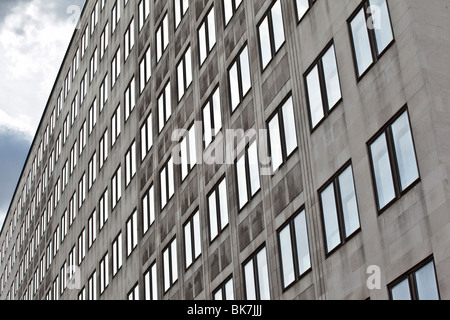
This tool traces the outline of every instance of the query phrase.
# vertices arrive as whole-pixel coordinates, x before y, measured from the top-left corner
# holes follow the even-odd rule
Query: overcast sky
[[[36,130],[41,118],[63,59],[76,25],[76,20],[84,5],[85,0],[0,0],[0,228],[6,214]]]

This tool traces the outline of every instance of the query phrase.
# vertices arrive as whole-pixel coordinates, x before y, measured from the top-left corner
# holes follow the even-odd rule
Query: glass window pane
[[[214,300],[219,300],[217,301],[223,300],[222,290],[218,290],[214,295]]]
[[[215,238],[218,234],[218,224],[217,217],[216,196],[216,192],[212,193],[208,200],[209,206],[209,211],[210,217],[209,215],[210,221],[210,234],[211,240],[215,239]]]
[[[266,17],[262,22],[259,27],[260,45],[262,62],[263,70],[271,60],[272,58],[272,54],[270,42],[269,25],[268,21],[268,17],[266,15]]]
[[[192,65],[191,54],[191,50],[189,47],[185,54],[186,75],[186,88],[189,87],[192,82],[193,77],[192,72]]]
[[[232,111],[234,111],[239,104],[240,103],[239,86],[238,77],[237,64],[235,63],[232,67],[229,72],[230,89],[231,99]]]
[[[326,88],[328,100],[329,109],[331,110],[341,98],[341,90],[339,81],[339,77],[336,59],[334,47],[333,45],[322,58]]]
[[[408,279],[406,279],[400,283],[393,288],[391,289],[392,299],[395,300],[411,300],[410,288],[409,286]]]
[[[194,233],[194,243],[195,245],[194,250],[195,258],[199,257],[201,253],[201,237],[200,218],[200,214],[197,212],[193,219]]]
[[[357,62],[358,72],[359,75],[363,74],[372,63],[373,61],[367,27],[365,16],[363,8],[355,17],[351,23],[351,28],[353,37],[354,47]]]
[[[225,285],[225,289],[226,299],[229,300],[234,300],[233,280],[231,278]]]
[[[263,300],[270,300],[270,292],[269,277],[267,261],[266,249],[264,247],[264,249],[260,251],[257,255],[258,271],[259,283],[260,295],[260,299]]]
[[[172,272],[173,277],[172,279],[174,283],[178,278],[178,272],[177,265],[178,267],[177,258],[177,246],[176,239],[174,239],[171,245],[172,266]]]
[[[226,227],[227,226],[229,222],[228,215],[228,203],[227,205],[228,198],[226,188],[226,183],[224,179],[219,186],[219,193],[220,211],[221,227],[222,229]]]
[[[248,48],[247,45],[240,55],[241,69],[242,75],[241,73],[242,81],[242,96],[244,96],[247,94],[251,87],[250,67],[249,62]]]
[[[232,0],[224,0],[223,2],[224,6],[225,18],[225,26],[230,21],[233,15],[233,13]]]
[[[339,182],[343,212],[346,236],[347,237],[354,233],[360,227],[358,210],[356,198],[352,168],[348,167],[339,177]]]
[[[209,103],[204,107],[203,111],[204,131],[204,137],[205,145],[207,148],[212,141],[212,134],[213,134],[212,130],[211,117],[211,112],[210,105]]]
[[[398,166],[401,180],[402,190],[404,190],[419,178],[419,174],[416,159],[412,135],[410,128],[408,114],[405,112],[392,126],[393,137],[395,146]]]
[[[206,25],[207,24],[203,23],[200,28],[198,33],[199,39],[199,44],[200,60],[201,65],[205,60],[207,56],[206,34]]]
[[[297,140],[295,123],[294,108],[293,110],[292,98],[289,98],[283,107],[283,119],[285,131],[286,151],[286,155],[289,156],[297,147]]]
[[[248,199],[248,193],[246,175],[245,162],[245,158],[243,155],[237,162],[236,166],[237,174],[238,189],[239,201],[239,208],[241,208],[247,203]]]
[[[438,292],[437,283],[434,266],[435,263],[431,262],[416,272],[415,275],[419,300],[439,300],[439,296]]]
[[[192,250],[191,231],[191,223],[188,223],[185,227],[185,251],[186,263],[186,267],[190,266],[192,263]]]
[[[184,137],[181,143],[181,176],[183,181],[186,177],[188,173],[188,163],[187,154],[188,156],[187,147],[187,139],[185,138]]]
[[[166,174],[166,168],[164,168],[161,172],[160,176],[161,192],[161,208],[164,208],[167,203],[167,193]]]
[[[279,124],[279,118],[277,113],[269,123],[270,146],[271,147],[272,167],[273,173],[280,167],[283,162],[283,159],[281,145],[281,140]]]
[[[215,136],[222,128],[222,121],[221,116],[222,118],[221,112],[220,95],[219,90],[221,89],[216,89],[215,93],[213,95],[213,100],[212,98],[213,103],[214,123],[214,130]]]
[[[334,185],[332,184],[321,193],[322,204],[323,210],[323,216],[325,228],[326,237],[327,241],[327,251],[329,252],[338,246],[341,242],[338,223],[337,214],[336,202],[334,189]]]
[[[312,126],[314,129],[317,125],[324,117],[323,103],[322,98],[319,77],[318,68],[316,65],[312,71],[308,74],[306,78],[309,104],[310,108]]]
[[[171,158],[168,163],[168,182],[169,200],[174,194],[174,170],[173,159]]]
[[[390,20],[389,13],[386,0],[370,0],[370,5],[372,16],[372,22],[374,29],[377,42],[377,46],[378,54],[381,54],[392,41],[393,39],[393,34]]]
[[[252,196],[256,194],[256,193],[260,188],[259,166],[257,145],[256,141],[252,143],[248,149],[249,168],[250,174],[251,194]]]
[[[298,259],[299,269],[299,274],[301,275],[305,272],[311,268],[311,264],[310,255],[308,235],[306,221],[306,214],[303,210],[294,220],[295,233],[297,248]]]
[[[281,231],[279,235],[280,243],[281,254],[282,266],[283,275],[284,287],[285,288],[290,284],[295,281],[294,262],[292,252],[293,254],[292,247],[291,236],[290,232],[290,227],[289,225]]]
[[[256,295],[255,280],[254,275],[253,260],[249,262],[244,266],[245,281],[246,297],[247,300],[256,300]]]
[[[284,32],[283,19],[281,6],[281,2],[282,1],[278,0],[274,5],[272,9],[272,14],[274,37],[275,52],[277,52],[285,41],[285,36]]]
[[[164,274],[164,287],[166,291],[170,288],[171,283],[170,282],[170,274],[169,255],[169,251],[170,250],[166,249],[163,254],[163,258]]]
[[[181,99],[184,94],[185,83],[184,82],[184,76],[183,63],[181,62],[178,66],[177,70],[178,88],[178,99]]]
[[[208,22],[209,40],[209,50],[211,50],[214,46],[216,42],[215,20],[215,18],[214,9],[212,9],[208,16]]]
[[[309,7],[309,0],[296,0],[297,8],[297,12],[298,20],[300,20],[304,15],[308,9]]]
[[[192,168],[197,162],[196,146],[195,129],[195,122],[194,124],[190,130],[189,133],[189,152],[190,157],[189,162]]]
[[[378,199],[379,208],[382,209],[390,202],[395,198],[395,193],[391,167],[388,152],[386,139],[386,135],[382,134],[371,146],[371,151],[373,164],[373,168],[376,182]]]

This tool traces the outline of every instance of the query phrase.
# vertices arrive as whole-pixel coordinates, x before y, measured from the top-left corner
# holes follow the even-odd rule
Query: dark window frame
[[[298,283],[309,274],[312,270],[311,251],[310,247],[308,222],[306,215],[306,208],[304,204],[303,206],[294,213],[281,227],[277,229],[277,245],[279,254],[279,258],[281,279],[282,291],[286,292]],[[296,218],[300,216],[304,212],[306,221],[308,244],[310,255],[310,268],[300,274],[299,261],[297,243],[297,239],[295,231],[295,227],[294,222]],[[288,226],[290,227],[290,231],[292,250],[292,255],[294,266],[295,280],[291,283],[285,287],[284,286],[283,262],[281,252],[281,248],[280,233]]]
[[[188,7],[187,7],[185,12],[184,13],[183,0],[174,0],[173,3],[173,9],[174,27],[176,32],[181,25],[185,16],[189,14],[190,3],[188,1]],[[178,25],[175,23],[177,23],[176,18],[176,8],[175,1],[179,1],[180,3],[180,7],[179,5],[180,10],[179,15],[180,13],[180,19]]]
[[[417,150],[415,144],[414,133],[411,122],[408,105],[406,104],[367,142],[367,147],[369,158],[369,164],[371,172],[372,183],[378,216],[382,215],[386,211],[418,184],[421,182],[420,168],[417,155]],[[411,133],[415,159],[418,172],[418,178],[402,191],[401,180],[398,165],[397,156],[392,133],[392,125],[405,113],[407,114],[408,118],[410,133]],[[371,150],[371,146],[382,134],[386,134],[387,147],[391,170],[392,180],[394,185],[395,197],[381,209],[379,205],[379,197],[373,163],[373,158]]]
[[[139,229],[138,227],[139,223],[139,219],[138,212],[137,208],[134,208],[131,215],[129,217],[126,221],[125,225],[126,227],[126,257],[128,259],[130,258],[137,248],[139,244]],[[131,250],[132,251],[128,252],[128,240],[130,236],[131,238]],[[134,236],[134,231],[136,231],[136,242],[135,244],[133,240]],[[131,235],[129,235],[128,227],[129,223],[131,227]],[[135,227],[133,220],[135,214],[136,216],[136,225]]]
[[[199,53],[198,58],[199,66],[200,70],[202,67],[206,62],[206,61],[216,46],[217,42],[216,25],[217,24],[215,15],[214,4],[207,10],[207,12],[201,22],[200,21],[199,27],[197,30],[197,37]],[[201,61],[201,57],[200,48],[201,48],[200,41],[200,31],[203,25],[205,26],[205,43],[207,55],[203,61]],[[210,13],[214,15],[214,20],[215,24],[213,32],[215,33],[216,41],[212,46],[209,42],[209,32],[211,27],[209,24],[209,17]]]
[[[189,270],[200,258],[201,260],[202,252],[202,241],[201,242],[200,245],[200,253],[196,258],[195,253],[195,230],[194,219],[195,215],[198,215],[199,219],[200,228],[199,233],[200,231],[200,239],[202,240],[202,237],[201,232],[202,232],[201,223],[201,217],[200,213],[199,208],[196,208],[188,219],[184,222],[183,227],[183,242],[185,271]],[[192,261],[190,265],[187,265],[187,252],[186,233],[186,228],[189,224],[190,226],[190,231],[191,235],[190,239],[191,249],[192,256],[190,257]]]
[[[390,48],[394,44],[396,40],[392,23],[392,17],[390,12],[390,8],[388,2],[386,1],[390,24],[390,25],[392,31],[393,39],[380,54],[378,54],[378,46],[374,30],[370,28],[367,28],[369,41],[371,49],[372,58],[372,62],[362,74],[359,74],[358,65],[356,54],[352,29],[351,24],[354,19],[362,10],[365,16],[366,26],[372,14],[369,15],[370,4],[370,0],[363,0],[357,7],[347,20],[347,24],[349,32],[350,38],[350,45],[352,49],[352,53],[353,57],[355,74],[358,84],[362,79],[382,57]]]
[[[219,187],[223,182],[228,190],[226,175],[223,175],[214,186],[208,193],[206,198],[207,204],[208,219],[209,233],[209,240],[210,244],[212,243],[229,227],[230,223],[229,220],[227,225],[223,227],[222,224],[221,217],[220,198]],[[218,229],[218,233],[215,238],[211,238],[211,213],[209,203],[209,198],[215,193],[216,207],[216,216]],[[227,202],[228,214],[229,216],[229,204]]]
[[[172,117],[174,111],[172,107],[173,103],[172,102],[172,91],[170,78],[162,87],[162,89],[157,97],[157,105],[156,107],[158,115],[157,121],[158,123],[158,135],[161,135],[164,130]],[[159,121],[160,119],[160,114],[159,103],[160,99],[163,99],[163,111],[164,125],[161,129]],[[168,118],[166,113],[167,105],[167,97],[166,92],[167,86],[169,89],[170,101],[170,106],[171,112],[169,117]]]
[[[321,212],[321,219],[323,238],[324,243],[325,247],[325,254],[326,258],[328,258],[354,238],[358,234],[361,232],[361,220],[355,181],[354,176],[353,165],[351,160],[349,160],[318,190],[320,208]],[[353,185],[355,189],[355,195],[358,212],[359,226],[353,233],[348,236],[345,236],[345,222],[343,209],[342,205],[341,188],[339,181],[339,178],[343,172],[350,168],[352,171],[353,181]],[[321,193],[333,184],[334,195],[335,197],[338,224],[340,240],[340,244],[333,249],[329,251],[328,248],[327,237],[325,227],[325,221],[323,209],[323,205]]]
[[[193,73],[191,76],[191,81],[188,85],[187,82],[187,63],[191,63],[191,72],[193,72],[192,55],[192,51],[191,44],[189,43],[186,48],[181,55],[180,59],[177,64],[176,67],[176,71],[177,93],[177,103],[180,103],[186,95],[190,87],[192,86],[193,82]],[[183,72],[182,71],[183,79],[183,93],[180,97],[180,81],[178,71],[180,67],[182,68]],[[192,60],[188,61],[187,62],[186,55],[189,50],[191,59]]]
[[[303,76],[305,87],[306,98],[306,103],[308,111],[311,134],[315,132],[338,107],[342,103],[343,99],[342,94],[342,83],[341,83],[339,67],[337,59],[336,51],[334,43],[334,39],[332,39],[325,47],[314,61],[311,66],[307,69]],[[332,47],[335,53],[336,63],[336,69],[338,74],[338,78],[340,87],[340,99],[331,107],[328,100],[328,95],[325,77],[322,60],[325,55]],[[317,65],[318,70],[319,80],[320,90],[321,88],[322,107],[324,112],[323,118],[314,126],[312,117],[310,97],[308,86],[307,78],[308,76]]]
[[[241,56],[246,48],[248,53],[249,51],[248,42],[245,42],[230,64],[227,69],[227,74],[228,96],[229,102],[231,109],[231,115],[233,115],[236,111],[242,104],[246,97],[251,93],[253,86],[252,82],[249,90],[244,94],[243,91],[243,85],[241,60]],[[233,110],[232,101],[232,96],[230,78],[230,71],[236,64],[238,86],[239,92],[239,102]],[[249,73],[250,81],[252,77],[251,70],[251,64],[249,60],[249,69],[250,75]],[[246,59],[251,59],[248,55]]]
[[[292,100],[292,104],[294,115],[295,117],[295,110],[293,97],[292,92],[289,92],[279,105],[277,107],[275,111],[271,114],[266,122],[266,128],[269,128],[269,125],[276,115],[278,115],[278,122],[280,134],[281,144],[282,158],[282,162],[277,171],[279,171],[290,159],[299,149],[298,142],[299,141],[298,136],[298,132],[297,125],[294,118],[295,130],[297,145],[295,149],[287,156],[286,134],[285,125],[283,117],[283,108],[288,100],[290,99]],[[272,157],[272,145],[271,141],[270,130],[267,130],[268,138],[268,151],[269,157]]]
[[[224,29],[228,28],[227,27],[231,22],[235,16],[237,12],[241,6],[244,2],[245,1],[241,1],[237,7],[236,4],[236,0],[232,0],[232,15],[227,23],[226,18],[226,17],[224,1],[222,0],[223,16],[224,25]]]
[[[226,301],[228,300],[226,296],[225,285],[231,281],[233,285],[233,294],[235,298],[234,290],[235,292],[235,288],[234,281],[232,273],[230,276],[226,278],[226,280],[221,283],[213,292],[212,295],[213,300],[218,301],[214,299],[214,298],[217,293],[220,292],[222,293],[222,297],[222,301]],[[225,296],[225,299],[223,299],[224,298]]]
[[[220,100],[220,87],[218,83],[214,88],[204,104],[203,103],[202,112],[202,118],[203,122],[202,127],[202,150],[206,150],[209,146],[213,144],[215,140],[217,135],[222,131],[223,131],[223,127],[222,104]],[[213,136],[212,134],[212,139],[210,143],[207,145],[205,139],[204,140],[206,130],[205,125],[206,124],[204,120],[204,112],[205,108],[209,107],[210,111],[210,122],[213,127],[214,125],[214,96],[217,92],[219,95],[219,100],[220,116],[222,124],[221,128],[218,132],[216,128],[210,128],[215,130]]]
[[[247,299],[247,289],[245,285],[246,281],[245,271],[245,267],[248,263],[252,263],[254,279],[254,283],[255,289],[256,300],[261,300],[260,283],[258,268],[258,260],[257,255],[265,249],[266,251],[266,257],[268,257],[268,252],[267,248],[266,243],[264,243],[256,249],[242,264],[242,273],[244,292],[245,299]],[[269,261],[266,261],[268,270],[269,286],[271,285],[270,278]],[[269,291],[271,295],[271,293],[269,287]]]
[[[257,24],[256,29],[258,44],[260,65],[261,69],[261,73],[264,73],[267,69],[276,56],[282,49],[285,45],[286,41],[284,21],[283,16],[282,19],[283,27],[284,35],[283,33],[284,41],[280,46],[278,50],[276,50],[275,45],[275,40],[276,34],[275,36],[274,28],[272,10],[277,1],[280,1],[280,7],[282,12],[281,0],[273,0],[269,6],[263,16]],[[269,38],[270,44],[271,58],[264,67],[261,43],[261,35],[260,28],[265,19],[267,19],[269,31]]]
[[[174,195],[170,196],[169,179],[169,169],[168,171],[170,159],[171,160],[173,160],[171,155],[164,163],[160,168],[158,177],[159,177],[160,203],[160,212],[164,211],[164,209],[168,206],[169,202],[173,199]],[[161,185],[161,176],[164,169],[165,169],[166,189],[167,190],[162,190]],[[162,192],[165,191],[166,195],[166,202],[164,206],[162,206]],[[173,169],[172,167],[174,179],[173,183],[174,189],[175,191],[175,165],[176,164],[172,163]]]
[[[161,261],[162,265],[162,271],[163,275],[162,279],[163,285],[163,293],[165,294],[171,290],[179,280],[179,274],[178,270],[177,271],[177,275],[178,275],[176,280],[173,279],[173,271],[172,250],[172,244],[175,242],[177,249],[176,255],[178,256],[178,243],[176,243],[177,239],[177,237],[173,237],[164,248],[162,251],[162,257]],[[170,284],[168,288],[166,290],[164,280],[165,282],[165,271],[164,258],[164,254],[167,250],[168,252],[169,262],[168,269],[170,270],[169,275],[169,280]],[[177,269],[178,269],[178,266],[179,262],[177,257],[177,259]]]
[[[305,12],[302,17],[299,17],[298,13],[298,9],[297,2],[296,0],[294,4],[295,8],[295,13],[297,24],[298,25],[303,21],[305,17],[309,12],[313,6],[317,1],[318,0],[308,0],[309,6],[307,10]]]
[[[433,254],[427,258],[414,267],[409,270],[399,277],[387,285],[388,294],[390,300],[393,300],[392,289],[405,280],[408,280],[411,298],[411,301],[418,300],[419,296],[418,291],[415,274],[417,272],[430,263],[433,263],[435,278],[436,276],[436,284],[439,300],[441,300],[441,297],[439,285],[437,273],[435,260]]]
[[[119,232],[113,240],[111,246],[111,255],[112,263],[111,265],[112,279],[114,279],[122,269],[123,265],[123,256],[122,259],[122,263],[119,267],[119,246],[123,246],[123,234],[121,230]],[[116,265],[117,265],[117,269],[115,273],[113,267],[115,258],[117,258]],[[114,247],[115,242],[116,244],[117,242],[117,252],[115,252]],[[122,241],[119,241],[119,238],[122,238]],[[122,253],[123,255],[123,251],[122,249]]]

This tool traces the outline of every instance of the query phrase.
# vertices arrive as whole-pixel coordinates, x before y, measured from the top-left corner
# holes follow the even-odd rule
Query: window
[[[277,53],[285,41],[285,36],[284,31],[282,9],[280,0],[276,0],[272,5],[268,12],[258,26],[258,31],[260,47],[262,69],[264,70],[272,59]]]
[[[192,82],[192,69],[191,54],[191,50],[189,46],[185,52],[181,60],[177,66],[177,73],[178,95],[178,101],[180,101],[189,87]]]
[[[100,86],[100,94],[99,92],[100,100],[100,111],[101,113],[104,107],[105,107],[108,100],[108,86],[107,88],[108,82],[108,74],[106,74],[106,75],[102,82]]]
[[[242,0],[223,0],[224,10],[225,22],[225,26],[227,26],[231,19],[234,15],[242,2]]]
[[[89,135],[92,133],[96,125],[97,121],[97,115],[98,109],[97,104],[97,100],[95,97],[94,100],[89,110]]]
[[[236,163],[236,167],[238,196],[239,209],[242,209],[248,202],[260,189],[260,185],[259,168],[257,152],[257,144],[255,140],[254,142],[250,144],[240,158],[239,157]]]
[[[208,196],[208,206],[210,229],[210,238],[212,242],[225,228],[229,224],[228,207],[227,200],[228,202],[228,197],[226,185],[226,179],[224,178],[212,191]]]
[[[87,129],[87,125],[86,121],[84,121],[79,132],[79,145],[80,143],[79,152],[79,156],[81,156],[83,151],[86,146]]]
[[[147,155],[150,151],[153,145],[153,128],[152,117],[152,113],[150,113],[144,123],[141,129],[141,162],[143,162]]]
[[[125,121],[127,121],[135,107],[135,96],[136,98],[135,91],[135,78],[133,77],[125,91],[125,97],[124,101],[125,105]]]
[[[310,8],[316,1],[317,0],[296,0],[295,3],[296,3],[296,7],[297,21],[300,21]]]
[[[81,208],[83,204],[86,199],[86,174],[84,173],[79,183],[78,192],[79,197],[78,202],[78,208]]]
[[[111,146],[112,148],[115,144],[120,135],[121,131],[121,121],[120,104],[119,104],[114,113],[111,120]]]
[[[138,300],[139,300],[139,286],[137,282],[134,287],[130,291],[127,295],[127,299],[131,301]]]
[[[112,33],[114,33],[118,24],[120,20],[120,11],[121,9],[120,0],[117,0],[115,4],[113,6],[111,15],[112,27]]]
[[[176,238],[174,238],[168,246],[164,249],[163,254],[164,286],[164,292],[166,292],[175,284],[178,279],[177,260],[177,247]]]
[[[78,238],[78,260],[79,266],[84,259],[86,254],[86,231],[84,228],[83,230]]]
[[[88,282],[88,300],[92,301],[93,300],[97,300],[97,274],[95,270],[94,273],[89,277]]]
[[[76,191],[75,191],[69,201],[69,226],[72,226],[73,223],[76,218],[77,214],[77,200]]]
[[[103,59],[103,57],[109,44],[109,25],[110,24],[106,23],[105,27],[102,32],[100,39],[100,59]]]
[[[92,35],[98,22],[98,16],[99,6],[97,1],[96,3],[93,10],[91,14],[91,25],[90,34]]]
[[[339,172],[332,180],[332,181],[319,191],[323,216],[322,216],[326,241],[327,254],[329,254],[343,243],[360,229],[359,215],[354,184],[353,174],[351,165],[347,165],[344,169]]]
[[[101,197],[100,196],[99,205],[99,226],[100,230],[102,230],[107,221],[109,216],[108,199],[108,191],[107,188]]]
[[[158,290],[157,288],[158,278],[156,266],[156,263],[152,263],[154,264],[145,272],[144,277],[144,295],[145,293],[144,299],[148,301],[151,300],[157,300],[158,298]]]
[[[394,38],[389,13],[388,5],[386,0],[368,0],[363,2],[361,6],[352,16],[349,21],[353,46],[354,57],[356,65],[357,77],[361,78],[365,73],[381,56],[387,49],[394,40]]]
[[[119,167],[114,174],[111,181],[112,199],[112,209],[114,210],[121,198],[121,193],[122,195],[121,188],[121,166],[119,166]]]
[[[238,55],[236,59],[232,64],[228,71],[229,79],[229,86],[231,102],[232,111],[234,111],[243,100],[251,88],[250,67],[249,62],[248,49],[246,44],[242,51]]]
[[[101,294],[105,291],[109,284],[109,256],[107,252],[106,254],[102,259],[100,262],[100,294]]]
[[[388,286],[391,300],[440,300],[440,296],[438,286],[434,262],[432,258],[426,260],[411,270]]]
[[[126,223],[127,233],[127,257],[129,257],[138,244],[138,234],[137,223],[138,225],[137,216],[137,212],[136,209]]]
[[[181,22],[182,19],[186,13],[189,7],[189,0],[174,0],[175,21],[175,29],[178,27]]]
[[[132,19],[126,31],[125,32],[124,40],[125,60],[126,61],[134,46],[135,41],[134,34],[134,19]]]
[[[156,32],[156,48],[157,62],[159,62],[168,46],[169,42],[169,37],[168,14],[166,13]]]
[[[151,77],[151,54],[150,47],[148,47],[143,58],[142,59],[140,63],[140,92],[142,93],[144,89],[149,81]]]
[[[116,52],[116,53],[113,58],[111,65],[112,74],[111,79],[111,87],[113,88],[120,75],[121,71],[121,58],[120,47],[119,47]]]
[[[90,83],[92,82],[96,73],[98,69],[98,50],[96,47],[90,61]]]
[[[146,234],[149,229],[151,226],[155,221],[155,212],[154,193],[154,189],[153,185],[152,185],[145,194],[143,198],[142,197],[142,202],[143,230],[143,234]]]
[[[186,268],[187,270],[202,253],[202,242],[200,224],[200,213],[197,211],[188,221],[184,226],[184,244],[186,263]]]
[[[203,108],[203,126],[205,148],[207,148],[218,134],[222,128],[222,118],[220,100],[220,89],[216,88],[214,92],[206,104]]]
[[[71,105],[71,126],[73,126],[78,114],[78,94],[76,93]]]
[[[216,43],[215,17],[214,10],[213,6],[208,13],[204,20],[200,26],[198,33],[200,65],[203,65],[204,61],[205,61],[209,54],[213,49]]]
[[[270,151],[273,172],[276,172],[282,164],[286,162],[288,158],[297,148],[297,141],[294,111],[293,106],[292,97],[288,97],[278,109],[274,115],[268,120],[268,127]]]
[[[90,191],[93,185],[96,180],[97,176],[97,155],[95,151],[93,155],[91,158],[88,165],[88,188]]]
[[[108,157],[108,131],[107,129],[101,138],[99,144],[99,158],[100,164],[99,162],[100,168],[101,169],[102,168]]]
[[[88,220],[88,248],[90,249],[95,241],[97,236],[97,212],[95,209]]]
[[[74,79],[76,74],[78,70],[80,59],[80,51],[78,47],[77,50],[73,58],[72,65],[72,79]]]
[[[244,279],[246,296],[246,300],[270,300],[269,272],[268,271],[266,248],[264,247],[244,264]]]
[[[169,81],[160,95],[158,99],[158,106],[159,128],[159,133],[161,133],[171,116],[172,110],[171,104],[170,85],[170,81]]]
[[[150,12],[150,0],[141,0],[139,4],[139,31],[141,31],[146,21],[149,16]]]
[[[410,125],[408,111],[404,109],[401,114],[387,125],[382,132],[369,142],[370,157],[372,166],[372,175],[375,182],[376,192],[376,200],[379,213],[397,199],[404,195],[420,178],[418,166],[415,151],[413,137]]]
[[[83,32],[81,42],[81,58],[83,58],[87,50],[89,42],[89,29],[87,25]]]
[[[321,123],[323,119],[327,117],[332,110],[341,100],[341,91],[334,47],[332,43],[308,71],[305,76],[307,92],[307,98],[310,114],[311,126],[313,130],[315,128]]]
[[[112,247],[112,273],[113,277],[116,275],[121,268],[123,263],[122,246],[122,233],[120,232],[113,242]]]
[[[234,300],[234,296],[233,279],[231,278],[228,280],[217,289],[216,290],[213,294],[214,301],[215,300]]]
[[[182,139],[179,146],[180,147],[181,165],[181,176],[183,182],[188,174],[192,171],[195,166],[197,162],[196,149],[196,141],[195,134],[196,128],[194,123],[187,131],[185,136]]]
[[[67,97],[70,90],[71,85],[70,74],[70,70],[69,70],[65,78],[64,83],[64,99],[65,101]]]
[[[299,280],[301,276],[311,269],[311,264],[309,246],[308,234],[306,220],[306,215],[304,210],[294,216],[294,218],[290,219],[287,223],[278,233],[279,247],[281,255],[281,264],[282,270],[283,288],[285,289],[295,282]]]
[[[68,217],[67,210],[66,210],[61,217],[61,242],[63,242],[66,237],[67,234],[68,220],[67,221]]]
[[[163,210],[167,204],[169,200],[173,197],[174,193],[174,166],[173,159],[170,157],[166,164],[163,167],[160,172],[160,179],[161,201],[161,210]]]
[[[133,142],[131,146],[128,150],[125,156],[125,186],[129,187],[128,186],[136,174],[136,144],[133,140]]]
[[[81,301],[85,301],[86,299],[86,289],[83,287],[79,293],[78,296],[78,300]]]

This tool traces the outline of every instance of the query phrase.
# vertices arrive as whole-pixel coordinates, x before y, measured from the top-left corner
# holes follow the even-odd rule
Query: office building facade
[[[87,0],[47,104],[0,235],[0,299],[188,299],[450,299],[450,193],[447,182],[450,171],[450,130],[449,10],[447,1],[393,0],[252,0]]]

